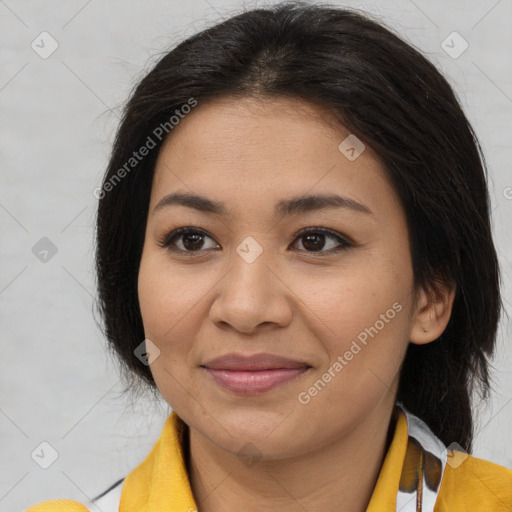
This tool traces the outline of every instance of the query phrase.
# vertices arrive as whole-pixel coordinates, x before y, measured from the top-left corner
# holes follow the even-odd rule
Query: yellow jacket
[[[512,470],[468,455],[461,451],[447,450],[422,421],[399,405],[398,415],[393,438],[366,512],[512,512]],[[104,512],[195,512],[197,508],[191,489],[186,469],[182,445],[184,424],[176,413],[172,412],[165,423],[160,437],[145,460],[126,477],[122,487],[120,499],[110,511],[101,507]],[[89,512],[86,506],[72,500],[50,500],[31,507],[25,512]]]

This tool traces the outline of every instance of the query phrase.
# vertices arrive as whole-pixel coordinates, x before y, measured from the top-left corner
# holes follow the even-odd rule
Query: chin
[[[248,406],[234,410],[218,410],[214,423],[203,428],[214,428],[217,435],[223,439],[222,445],[227,449],[237,452],[245,443],[251,443],[267,454],[275,454],[276,458],[288,451],[287,447],[290,443],[297,444],[297,425],[287,409],[285,413],[281,411],[260,410],[255,407]],[[229,448],[224,444],[230,444]]]

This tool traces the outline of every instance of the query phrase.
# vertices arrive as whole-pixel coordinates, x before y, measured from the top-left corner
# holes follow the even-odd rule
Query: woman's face
[[[356,429],[372,413],[392,408],[400,369],[415,321],[413,277],[406,220],[395,191],[386,180],[384,169],[370,148],[357,146],[342,127],[329,124],[319,108],[293,100],[224,99],[198,106],[174,128],[160,151],[154,177],[138,285],[145,335],[161,352],[149,366],[162,396],[186,423],[216,445],[234,453],[249,441],[271,460],[315,449]],[[234,353],[245,357],[265,353],[297,362],[296,366],[263,358],[259,361],[265,369],[235,365],[233,357],[219,364],[216,370],[203,367],[215,358]],[[202,197],[186,206],[177,201],[160,202],[170,194],[184,194]],[[303,196],[340,196],[338,200],[295,202]],[[196,232],[167,236],[179,227],[193,228]]]

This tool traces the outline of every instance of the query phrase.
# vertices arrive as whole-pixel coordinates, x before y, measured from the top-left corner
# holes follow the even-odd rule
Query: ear
[[[413,343],[420,345],[431,342],[438,338],[444,331],[450,319],[456,290],[456,286],[454,282],[448,283],[440,279],[436,279],[432,286],[426,290],[421,287],[418,292],[415,308],[413,312],[411,330],[409,340]]]

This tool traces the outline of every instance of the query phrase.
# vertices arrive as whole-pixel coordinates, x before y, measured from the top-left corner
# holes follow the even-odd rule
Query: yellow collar
[[[129,474],[124,481],[119,508],[119,512],[147,512],[163,510],[177,510],[187,512],[197,510],[191,489],[185,464],[183,448],[183,437],[185,425],[176,412],[172,412],[165,422],[161,436],[144,461]]]
[[[184,424],[175,412],[172,412],[166,421],[161,436],[145,460],[127,476],[123,485],[119,512],[149,512],[157,510],[179,510],[184,512],[197,510],[186,469],[183,447]],[[392,441],[384,462],[368,508],[366,512],[394,512],[401,471],[407,445],[407,421],[403,412],[399,411]]]
[[[384,460],[376,485],[372,494],[370,502],[367,508],[367,512],[394,512],[396,508],[397,493],[399,485],[403,464],[408,442],[408,433],[406,416],[402,410],[397,409],[397,419],[393,436],[390,446]]]
[[[488,511],[499,512],[510,512],[512,508],[512,470],[471,456],[462,451],[451,451],[447,462],[447,450],[420,419],[399,406],[393,437],[366,512],[392,512],[399,511],[446,512],[456,510],[460,512]],[[195,512],[197,508],[192,494],[184,457],[184,434],[185,424],[174,412],[166,419],[161,436],[145,460],[127,476],[122,487],[119,508],[116,503],[111,512],[151,512],[167,510],[171,512]],[[87,507],[73,500],[51,500],[30,507],[27,512],[89,512]]]

